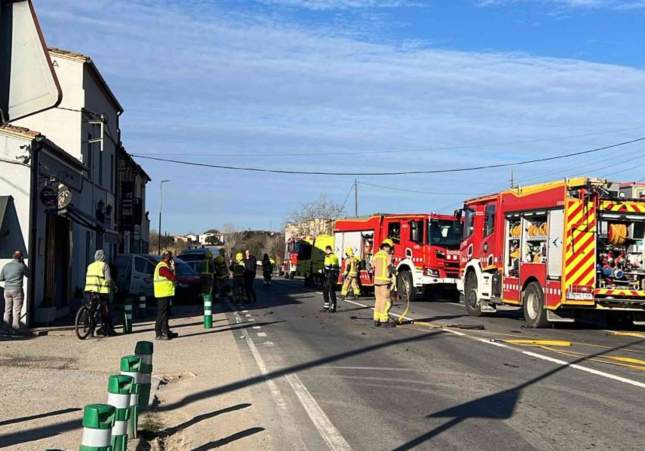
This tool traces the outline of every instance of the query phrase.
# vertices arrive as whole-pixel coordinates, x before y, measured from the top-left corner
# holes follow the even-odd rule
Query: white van
[[[155,264],[145,256],[132,254],[118,255],[115,259],[116,273],[116,280],[119,296],[132,296],[134,297],[145,296],[150,299],[153,295],[153,279]]]

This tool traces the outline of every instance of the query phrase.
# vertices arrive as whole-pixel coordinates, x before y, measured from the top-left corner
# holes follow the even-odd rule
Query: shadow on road
[[[5,420],[0,421],[0,426],[5,426],[7,425],[19,423],[36,419],[54,416],[73,412],[80,411],[80,408],[67,408],[54,411],[28,416]]]
[[[543,380],[573,365],[622,349],[645,342],[645,340],[638,340],[633,342],[602,351],[591,355],[581,357],[565,365],[561,365],[523,383],[511,388],[434,413],[426,416],[426,418],[451,418],[447,422],[397,447],[394,451],[401,451],[413,449],[466,420],[473,418],[480,418],[496,420],[505,420],[512,417],[521,394],[522,390]]]
[[[238,432],[226,437],[205,444],[200,446],[193,449],[193,451],[204,451],[213,449],[221,447],[225,445],[265,430],[264,428],[260,427],[254,427]]]

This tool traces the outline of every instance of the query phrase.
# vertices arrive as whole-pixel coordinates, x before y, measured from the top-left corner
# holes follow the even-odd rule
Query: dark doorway
[[[70,253],[70,223],[67,219],[54,215],[47,215],[46,228],[47,232],[46,241],[45,268],[45,305],[54,306],[59,310],[69,305],[69,275]]]

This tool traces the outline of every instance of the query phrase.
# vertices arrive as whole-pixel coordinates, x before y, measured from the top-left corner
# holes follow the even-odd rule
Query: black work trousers
[[[336,289],[336,284],[338,277],[338,273],[331,271],[329,272],[325,272],[324,276],[323,285],[323,295],[324,303],[323,308],[327,308],[331,311],[335,311],[337,306]]]
[[[169,336],[170,329],[169,328],[170,304],[172,297],[164,297],[162,298],[157,298],[157,316],[155,326],[155,330],[156,336]]]
[[[255,274],[250,275],[245,275],[244,280],[244,285],[247,301],[248,302],[253,304],[256,303],[257,299],[254,284],[255,278]]]

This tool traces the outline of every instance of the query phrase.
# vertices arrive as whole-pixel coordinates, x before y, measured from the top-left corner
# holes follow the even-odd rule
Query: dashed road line
[[[261,326],[252,326],[252,328],[256,330],[261,329]]]
[[[457,331],[445,326],[433,326],[433,327],[452,334],[465,337],[477,341],[523,354],[532,357],[561,365],[591,374],[616,381],[641,388],[645,388],[645,383],[640,382],[632,379],[620,376],[581,365],[554,358],[541,354],[529,351],[522,350],[512,346],[493,340],[475,337],[463,332]],[[354,301],[346,300],[344,301],[362,307],[369,307],[373,310],[374,308],[364,304]],[[392,313],[390,315],[395,317],[402,318],[406,320],[414,322],[414,318],[399,315]]]
[[[267,337],[267,334],[264,332],[259,332],[255,334],[257,335],[257,336],[261,338]]]

